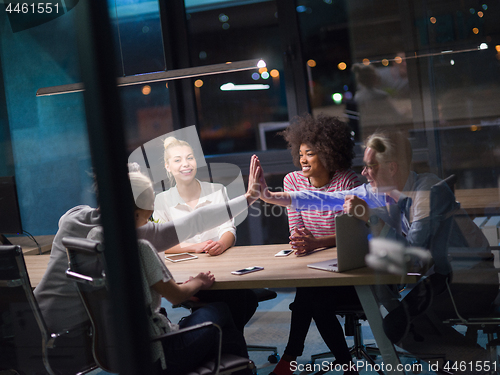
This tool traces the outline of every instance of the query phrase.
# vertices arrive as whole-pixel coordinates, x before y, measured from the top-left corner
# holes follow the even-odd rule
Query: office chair
[[[269,351],[274,352],[268,356],[268,361],[273,364],[278,363],[280,357],[276,346],[252,345],[247,344],[247,349],[249,352],[254,351]],[[276,292],[266,288],[255,288],[257,289],[252,289],[256,295],[258,303],[273,299],[277,297],[277,293]],[[205,305],[205,303],[197,301],[188,300],[176,305],[172,306],[175,308],[179,307],[183,307],[191,311],[191,312]]]
[[[6,246],[0,246],[0,370],[11,370],[24,374],[47,374],[52,375],[86,373],[97,368],[90,353],[90,327],[85,325],[76,326],[59,333],[49,333],[37,302],[33,294],[21,247],[12,245]]]
[[[373,366],[375,366],[375,358],[381,354],[378,348],[365,345],[363,341],[361,320],[367,320],[363,310],[360,305],[352,306],[344,306],[337,311],[337,315],[343,316],[345,318],[344,329],[345,336],[353,336],[353,346],[349,349],[352,357],[358,359],[364,359]],[[323,352],[325,353],[316,354],[311,356],[311,362],[313,365],[317,359],[328,358],[334,355],[330,352]],[[325,372],[320,371],[314,375],[320,375]],[[378,370],[377,373],[384,375],[382,371]]]
[[[108,372],[118,373],[121,368],[115,352],[119,351],[119,344],[115,342],[113,327],[110,297],[108,291],[105,273],[105,261],[103,252],[104,248],[99,242],[81,238],[65,237],[62,242],[66,248],[68,256],[68,264],[67,277],[75,281],[80,295],[90,318],[95,333],[93,337],[94,341],[92,347],[95,360],[99,367]],[[212,360],[204,363],[195,370],[190,372],[189,375],[223,375],[247,368],[254,369],[254,364],[250,359],[227,354],[221,354],[221,343],[222,331],[217,325],[211,322],[206,322],[201,324],[171,332],[152,338],[152,341],[163,341],[183,332],[195,330],[210,326],[218,328],[219,346],[218,355]]]

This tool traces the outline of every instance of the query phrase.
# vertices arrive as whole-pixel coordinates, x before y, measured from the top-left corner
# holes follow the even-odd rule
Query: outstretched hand
[[[257,156],[252,154],[249,173],[248,188],[246,194],[248,203],[251,204],[261,197],[261,180],[263,175],[261,166]]]

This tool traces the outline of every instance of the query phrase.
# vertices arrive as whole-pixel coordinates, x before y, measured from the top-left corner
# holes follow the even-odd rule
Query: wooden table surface
[[[337,253],[335,248],[325,250],[303,257],[298,257],[293,254],[286,257],[275,257],[274,254],[283,249],[287,249],[289,245],[259,245],[255,246],[244,246],[231,248],[221,255],[213,257],[206,254],[196,254],[199,258],[175,263],[165,260],[167,266],[177,282],[182,282],[200,272],[211,271],[217,277],[212,289],[232,289],[270,287],[278,288],[291,287],[323,286],[342,285],[363,285],[386,284],[408,282],[416,282],[416,277],[407,277],[403,280],[398,276],[373,271],[367,267],[342,273],[336,273],[308,268],[307,264],[335,258]],[[32,287],[36,287],[44,274],[49,260],[49,254],[24,256]],[[263,266],[264,270],[242,275],[234,275],[230,272],[250,266]]]
[[[196,254],[198,259],[183,261],[174,263],[167,260],[166,264],[177,282],[182,282],[195,275],[199,272],[211,271],[215,276],[216,280],[212,289],[232,289],[270,287],[278,288],[291,287],[325,286],[340,285],[357,285],[394,284],[405,282],[416,282],[416,277],[405,277],[404,281],[398,276],[374,271],[366,267],[342,273],[338,273],[308,268],[307,264],[335,258],[336,254],[336,248],[327,249],[307,256],[299,257],[293,254],[286,257],[277,257],[273,256],[279,251],[290,247],[287,245],[259,245],[255,246],[244,246],[231,248],[221,255],[215,257],[205,254]],[[264,270],[241,275],[234,275],[230,272],[251,266],[263,266]]]
[[[26,236],[21,236],[17,237],[6,237],[13,245],[17,245],[21,246],[24,255],[38,255],[40,250],[35,242],[30,238]],[[50,253],[50,252],[55,235],[43,235],[39,236],[34,236],[39,245],[42,253]]]

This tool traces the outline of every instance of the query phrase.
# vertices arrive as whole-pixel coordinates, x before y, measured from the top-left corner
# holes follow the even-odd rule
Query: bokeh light
[[[383,67],[384,66],[388,66],[389,64],[389,63],[388,59],[383,59],[382,62]]]
[[[340,62],[338,65],[338,69],[342,71],[346,69],[347,68],[347,64],[344,62]]]
[[[151,87],[148,85],[144,85],[146,86],[143,86],[142,90],[142,94],[145,95],[149,95],[151,92]]]
[[[401,64],[403,59],[401,58],[403,57],[397,56],[394,58],[394,60],[397,64]]]
[[[472,30],[474,34],[478,34],[479,33],[479,29],[477,28],[473,28]]]
[[[342,101],[343,95],[340,93],[334,93],[332,96],[332,98],[335,104],[337,104],[337,105],[342,103]]]
[[[252,73],[252,79],[254,80],[258,80],[260,78],[260,74],[256,72]]]
[[[204,83],[201,79],[197,79],[194,83],[195,87],[199,87],[198,88],[202,87]]]
[[[266,71],[262,73],[261,72],[261,77],[264,79],[268,79],[270,76],[268,72]]]
[[[477,16],[481,18],[485,15],[484,14],[482,11],[478,11],[477,15],[479,15]]]
[[[259,69],[259,73],[261,74],[265,72],[267,72],[268,68],[267,70],[267,67],[262,67],[260,68]]]
[[[279,71],[276,69],[274,69],[270,71],[270,73],[271,77],[275,78],[279,77]]]
[[[364,58],[363,60],[363,64],[366,65],[366,66],[370,64],[370,60],[368,58]]]
[[[437,23],[435,22],[437,21],[435,17],[430,17],[430,22],[433,24]]]
[[[307,61],[307,65],[312,68],[312,67],[316,67],[317,64],[315,60],[311,59]]]

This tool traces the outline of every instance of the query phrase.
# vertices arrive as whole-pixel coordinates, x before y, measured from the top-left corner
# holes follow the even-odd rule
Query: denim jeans
[[[218,346],[218,330],[214,327],[207,327],[193,331],[182,333],[169,338],[166,342],[162,342],[166,360],[168,375],[182,374],[194,369],[206,360],[212,358],[217,354]],[[205,322],[210,321],[218,325],[222,328],[222,353],[232,354],[248,358],[245,340],[241,332],[237,330],[232,319],[229,309],[225,303],[219,302],[215,302],[198,309],[188,316],[182,319],[179,323],[180,328],[184,328]]]

